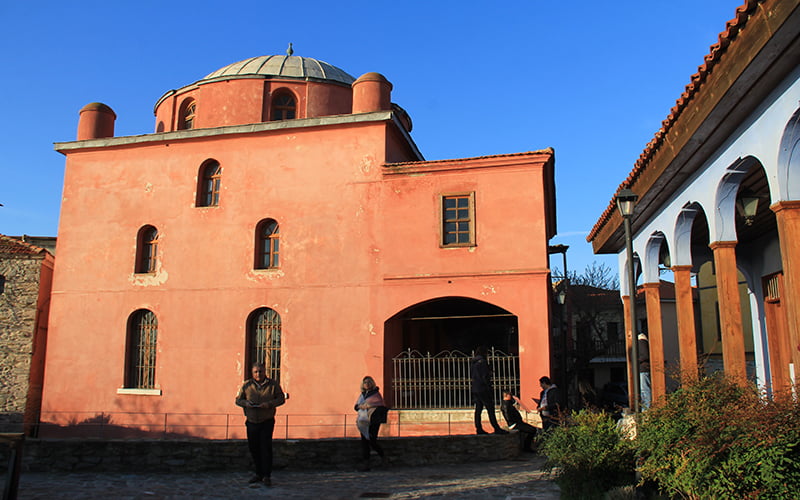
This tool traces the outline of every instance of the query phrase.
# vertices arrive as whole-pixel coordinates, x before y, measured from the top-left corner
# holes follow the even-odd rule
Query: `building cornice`
[[[549,269],[511,269],[507,270],[499,270],[483,272],[453,273],[423,273],[404,275],[383,275],[383,281],[436,280],[461,279],[486,278],[515,277],[524,276],[545,276],[549,274]]]
[[[309,118],[255,123],[251,124],[175,131],[131,136],[127,136],[54,143],[54,149],[63,154],[87,151],[98,149],[119,148],[168,142],[172,143],[176,142],[236,135],[241,135],[303,129],[307,128],[365,124],[384,122],[391,123],[400,130],[401,134],[419,159],[423,158],[412,138],[404,128],[393,111],[379,111],[375,112]]]

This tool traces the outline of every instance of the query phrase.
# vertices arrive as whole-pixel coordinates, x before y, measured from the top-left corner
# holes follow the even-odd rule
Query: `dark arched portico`
[[[469,405],[469,383],[468,360],[476,347],[482,345],[490,348],[490,361],[495,362],[495,392],[509,386],[517,392],[519,387],[518,317],[507,310],[483,301],[462,297],[442,297],[415,304],[394,315],[385,322],[385,359],[394,360],[394,364],[387,363],[385,369],[386,395],[401,406],[432,407],[463,407]],[[394,397],[398,384],[413,385],[415,393],[423,396],[411,398]]]

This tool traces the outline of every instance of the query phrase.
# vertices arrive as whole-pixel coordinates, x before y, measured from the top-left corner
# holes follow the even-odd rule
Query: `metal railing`
[[[594,338],[589,339],[579,339],[576,346],[578,351],[593,356],[626,356],[626,347],[624,339],[612,340],[606,340]]]
[[[423,410],[422,412],[390,410],[387,424],[382,426],[381,435],[393,436],[470,434],[474,432],[471,412],[457,411],[472,407],[469,362],[473,356],[456,351],[446,351],[433,356],[408,349],[393,359],[394,371],[395,410]],[[244,416],[240,413],[173,413],[70,411],[43,411],[40,416],[38,435],[43,438],[69,438],[160,439],[245,439]],[[283,414],[279,412],[276,416],[275,439],[329,438],[357,437],[356,414]],[[495,401],[499,403],[503,389],[509,389],[515,394],[519,394],[519,357],[490,348],[487,359],[492,370]]]
[[[240,413],[157,413],[135,412],[88,412],[43,412],[37,435],[44,439],[76,438],[125,439],[211,439],[246,439],[244,416]],[[473,414],[468,410],[406,411],[390,410],[387,423],[381,426],[381,435],[391,437],[412,436],[457,435],[474,434]],[[356,438],[360,435],[356,425],[357,414],[353,412],[346,414],[277,414],[274,435],[274,439],[301,439]],[[530,419],[536,419],[536,414],[525,415]]]
[[[470,361],[475,353],[468,355],[459,351],[446,351],[433,355],[409,349],[393,358],[394,375],[393,379],[394,403],[397,409],[448,409],[467,408],[472,405],[471,390]],[[509,389],[515,394],[519,394],[519,357],[492,348],[489,350],[487,360],[491,368],[495,401],[500,402],[503,390]]]

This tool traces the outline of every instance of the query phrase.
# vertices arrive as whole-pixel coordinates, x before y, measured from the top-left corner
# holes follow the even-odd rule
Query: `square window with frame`
[[[475,227],[474,192],[462,194],[450,194],[441,196],[441,233],[440,246],[447,247],[475,246]]]

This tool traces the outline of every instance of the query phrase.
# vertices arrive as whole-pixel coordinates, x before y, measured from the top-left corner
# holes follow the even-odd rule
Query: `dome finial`
[[[288,56],[292,56],[294,52],[292,47],[292,43],[290,41],[288,48],[286,52]]]

